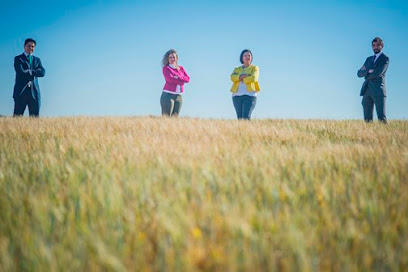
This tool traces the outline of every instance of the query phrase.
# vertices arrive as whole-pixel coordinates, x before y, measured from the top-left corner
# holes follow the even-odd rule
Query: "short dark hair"
[[[30,42],[34,43],[34,45],[36,45],[36,41],[35,40],[31,38],[27,38],[24,43],[24,47],[25,46]]]
[[[253,55],[251,51],[252,50],[246,49],[245,49],[241,52],[240,57],[240,61],[242,65],[243,63],[243,55],[247,52],[249,52],[253,58]]]
[[[372,42],[372,43],[377,42],[379,42],[382,47],[384,46],[384,44],[383,40],[379,37],[375,37]]]

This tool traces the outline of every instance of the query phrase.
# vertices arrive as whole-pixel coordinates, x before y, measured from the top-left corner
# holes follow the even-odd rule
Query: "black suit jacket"
[[[40,99],[40,90],[38,82],[38,77],[43,77],[45,74],[45,70],[41,62],[40,58],[32,56],[32,74],[31,76],[28,70],[30,66],[28,57],[24,54],[19,55],[14,58],[14,67],[16,72],[16,76],[13,94],[13,98],[19,97],[21,94],[24,88],[29,88],[25,86],[27,86],[28,82],[32,81],[32,91],[31,89],[32,94],[35,99]]]
[[[374,56],[371,56],[367,58],[364,64],[366,68],[365,70],[358,70],[357,77],[365,77],[365,80],[363,84],[361,89],[360,96],[363,96],[366,92],[373,96],[380,96],[385,97],[387,96],[386,89],[385,81],[385,77],[389,64],[389,58],[383,52],[373,64],[373,60]],[[375,70],[371,73],[367,73],[371,69]]]

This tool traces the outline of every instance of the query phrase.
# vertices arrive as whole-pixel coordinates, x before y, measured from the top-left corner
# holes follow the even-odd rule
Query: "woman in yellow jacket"
[[[238,119],[245,119],[250,120],[252,112],[255,107],[257,98],[257,94],[260,90],[258,82],[259,74],[259,68],[252,64],[252,52],[248,49],[246,49],[241,52],[240,58],[241,66],[235,68],[231,75],[231,79],[233,83],[231,90],[232,94],[233,102],[236,112]]]

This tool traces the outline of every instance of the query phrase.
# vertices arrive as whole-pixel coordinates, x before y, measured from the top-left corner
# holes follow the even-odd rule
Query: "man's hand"
[[[27,71],[30,75],[31,77],[32,75],[32,70],[31,69],[27,69],[22,71],[26,73]]]
[[[369,73],[373,73],[374,71],[374,69],[371,69],[367,72]]]

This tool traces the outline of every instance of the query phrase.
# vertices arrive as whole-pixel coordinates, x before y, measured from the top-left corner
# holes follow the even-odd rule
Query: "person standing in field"
[[[238,119],[243,119],[250,120],[252,112],[255,107],[257,99],[257,94],[260,90],[258,82],[259,74],[259,68],[252,64],[253,57],[252,52],[248,49],[246,49],[241,52],[240,57],[241,66],[236,67],[231,75],[231,80],[233,84],[231,88],[233,104],[235,108]]]
[[[36,41],[30,38],[27,38],[24,43],[24,52],[14,58],[14,67],[16,72],[16,76],[13,94],[13,98],[15,102],[14,112],[13,116],[23,116],[26,107],[28,106],[29,116],[34,117],[39,117],[39,114],[41,102],[40,90],[38,82],[38,77],[44,77],[45,73],[45,69],[42,65],[40,58],[33,56],[33,53],[36,45]]]
[[[387,123],[386,112],[386,92],[385,77],[389,64],[389,58],[382,52],[384,44],[381,38],[377,37],[372,40],[372,50],[374,51],[374,55],[367,58],[363,66],[357,72],[358,77],[364,77],[365,79],[361,89],[360,96],[363,96],[362,102],[364,113],[364,120],[367,122],[373,122],[373,110],[375,105],[379,122]]]
[[[182,95],[184,91],[184,84],[189,82],[190,78],[182,66],[178,65],[178,57],[177,52],[173,49],[166,52],[162,60],[162,71],[166,82],[165,83],[162,94],[160,100],[161,107],[163,116],[173,116],[177,117],[180,112],[182,104]]]

